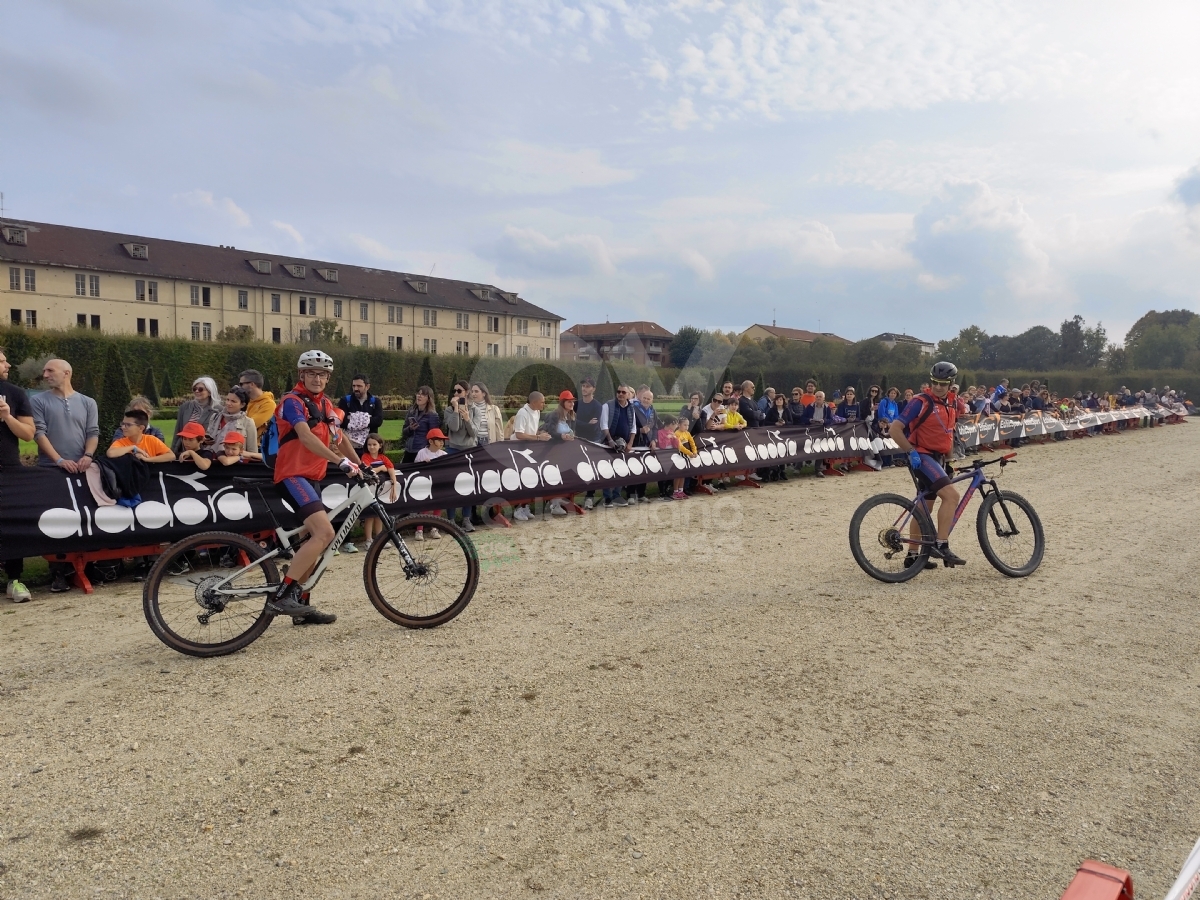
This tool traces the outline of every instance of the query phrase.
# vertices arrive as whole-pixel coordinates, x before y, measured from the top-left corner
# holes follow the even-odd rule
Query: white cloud
[[[637,176],[634,171],[606,165],[597,150],[562,150],[511,138],[493,145],[486,155],[472,158],[467,162],[452,156],[445,159],[442,167],[446,180],[479,190],[501,194],[558,194],[581,188],[600,188],[633,180]]]
[[[271,225],[289,236],[298,244],[303,245],[305,242],[304,238],[298,230],[290,224],[277,220],[272,220]]]
[[[524,228],[508,225],[489,254],[496,260],[498,268],[502,273],[572,276],[588,274],[612,275],[615,271],[613,255],[603,238],[594,234],[566,234],[559,238],[552,238],[533,228]]]
[[[248,228],[252,224],[249,215],[243,210],[229,197],[216,198],[212,191],[196,189],[185,193],[175,194],[172,199],[178,203],[194,208],[213,211],[217,213],[237,227],[242,228]]]

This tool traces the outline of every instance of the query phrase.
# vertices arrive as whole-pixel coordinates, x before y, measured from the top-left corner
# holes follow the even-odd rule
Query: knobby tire
[[[385,618],[404,627],[416,629],[440,626],[458,616],[470,602],[478,584],[480,567],[477,550],[467,534],[448,519],[427,515],[418,515],[396,520],[393,528],[401,535],[411,555],[429,569],[424,576],[405,578],[400,553],[393,544],[391,533],[385,531],[373,541],[364,558],[364,583],[371,602]],[[416,526],[424,527],[426,541],[414,541]],[[429,536],[435,527],[441,534],[441,540],[434,541]]]
[[[1028,500],[1015,492],[998,490],[989,494],[983,501],[977,514],[976,527],[980,546],[989,563],[1004,575],[1015,578],[1028,576],[1038,568],[1044,555],[1045,541],[1043,526],[1038,515]],[[998,526],[1002,532],[1008,530],[1014,523],[1019,530],[1023,525],[1032,528],[1032,550],[1028,559],[1019,566],[1012,565],[1001,557],[996,548],[1004,546],[1000,542],[1006,539],[996,532]],[[1024,513],[1023,521],[1017,510]]]
[[[917,576],[924,568],[937,533],[928,514],[911,499],[897,494],[881,494],[867,499],[856,510],[851,520],[849,531],[850,546],[856,562],[870,576],[886,583],[903,583]],[[900,517],[903,511],[909,511],[917,522],[920,530],[922,543],[916,548],[917,558],[909,568],[891,569],[882,569],[871,561],[871,554],[879,555],[887,550],[881,543],[881,526]],[[895,511],[895,517],[889,511],[867,526],[871,533],[863,535],[864,522],[870,514],[886,506],[891,506]],[[899,558],[902,566],[906,550],[912,544],[906,544],[904,549],[892,552],[901,554]],[[905,522],[902,531],[906,537],[910,522]]]

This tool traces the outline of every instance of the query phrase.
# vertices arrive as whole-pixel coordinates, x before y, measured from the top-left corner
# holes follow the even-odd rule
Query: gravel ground
[[[974,540],[972,506],[955,543],[967,568],[924,573],[905,587],[876,584],[853,564],[845,532],[855,505],[874,492],[910,488],[903,472],[816,479],[479,533],[485,572],[469,610],[445,628],[409,633],[376,615],[360,587],[361,556],[341,556],[315,598],[342,618],[333,627],[301,629],[279,622],[244,653],[212,661],[188,659],[161,646],[142,619],[139,585],[107,585],[92,596],[39,593],[24,607],[0,601],[0,748],[7,785],[0,820],[0,897],[580,897],[1057,898],[1084,857],[1132,869],[1139,898],[1163,896],[1200,830],[1194,536],[1200,456],[1194,425],[1027,448],[1001,480],[1033,501],[1045,524],[1049,544],[1041,570],[1027,580],[1008,580],[988,566]]]

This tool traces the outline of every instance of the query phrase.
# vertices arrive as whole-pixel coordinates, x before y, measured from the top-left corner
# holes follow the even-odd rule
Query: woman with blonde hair
[[[148,419],[153,420],[156,412],[154,407],[148,398],[143,395],[137,395],[127,404],[127,409],[139,409],[147,414]],[[144,432],[166,443],[164,433],[151,423]],[[113,443],[125,436],[119,424],[114,432]]]
[[[213,425],[222,413],[223,403],[214,379],[208,376],[202,376],[195,379],[192,384],[192,397],[181,404],[178,410],[175,431],[176,435],[188,422],[198,422],[211,436]],[[182,443],[178,438],[174,438],[171,449],[177,454],[182,450]]]

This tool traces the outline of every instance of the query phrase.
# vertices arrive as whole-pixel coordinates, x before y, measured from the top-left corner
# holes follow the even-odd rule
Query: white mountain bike
[[[249,645],[265,631],[275,616],[265,605],[282,583],[275,559],[291,559],[303,540],[304,526],[289,530],[281,527],[271,511],[275,529],[269,540],[260,543],[233,532],[215,531],[193,535],[170,546],[156,561],[144,583],[143,611],[154,634],[170,648],[199,658],[231,654]],[[390,621],[409,628],[431,628],[452,620],[466,608],[477,587],[480,569],[477,551],[469,537],[448,519],[423,514],[393,519],[377,496],[382,483],[372,472],[364,470],[344,501],[329,512],[331,520],[345,512],[345,520],[302,588],[308,594],[320,580],[334,554],[366,508],[373,508],[384,528],[365,553],[363,577],[368,597],[377,610]],[[255,488],[270,511],[258,479],[234,478],[234,483]],[[436,533],[440,540],[422,540]]]

